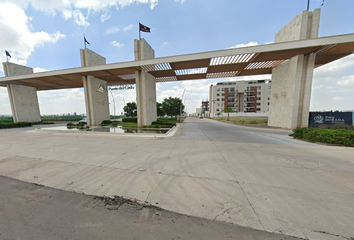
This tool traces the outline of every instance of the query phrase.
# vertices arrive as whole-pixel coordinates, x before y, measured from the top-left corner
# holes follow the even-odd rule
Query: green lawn
[[[235,117],[229,117],[229,122],[233,123],[234,124],[267,124],[268,120],[268,117],[256,117],[242,116],[239,116]],[[214,120],[223,121],[227,121],[227,116],[222,116],[224,117],[217,117],[213,118]]]

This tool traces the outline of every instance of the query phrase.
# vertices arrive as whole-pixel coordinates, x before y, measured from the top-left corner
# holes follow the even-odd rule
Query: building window
[[[268,102],[270,99],[270,97],[268,97]]]
[[[220,105],[220,103],[217,103],[217,107],[221,106]]]
[[[260,90],[261,90],[261,86],[258,86],[257,89]]]
[[[220,96],[219,92],[218,94],[217,92],[217,96]]]
[[[224,98],[222,98],[222,101],[224,101]]]
[[[221,91],[220,90],[220,88],[217,88],[217,92]]]
[[[269,106],[270,104],[268,101],[267,105]]]
[[[218,112],[221,110],[218,108],[215,110]]]
[[[257,106],[260,106],[261,104],[262,103],[257,103]]]
[[[224,103],[222,103],[221,105],[223,108],[224,104]]]
[[[220,101],[219,97],[218,99],[217,97],[217,101]]]
[[[222,96],[224,96],[224,93],[222,93]]]
[[[257,95],[261,95],[261,92],[257,92]]]
[[[270,95],[270,93],[272,92],[268,91],[268,95]]]
[[[257,97],[257,100],[261,100],[261,97]]]
[[[271,86],[268,86],[267,89],[270,90],[271,88]]]
[[[261,111],[261,108],[257,108],[257,111]]]

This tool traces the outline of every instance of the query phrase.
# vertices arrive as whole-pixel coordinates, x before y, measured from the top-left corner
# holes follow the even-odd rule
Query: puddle
[[[120,126],[114,127],[106,126],[108,127],[92,127],[88,129],[69,128],[65,126],[60,126],[56,127],[52,127],[40,128],[43,130],[49,130],[68,131],[85,131],[100,132],[119,133],[152,133],[163,134],[167,133],[170,129],[162,128],[164,129],[151,129],[143,128],[145,129],[133,128],[125,128]]]

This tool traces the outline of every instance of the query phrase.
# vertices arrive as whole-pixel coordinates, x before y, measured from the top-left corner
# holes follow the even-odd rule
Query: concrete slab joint
[[[311,54],[309,55],[298,55],[286,61],[272,70],[272,91],[268,124],[270,126],[292,129],[300,127],[308,127],[308,121],[312,83],[316,54]],[[276,34],[275,39],[276,43],[314,38],[318,37],[319,22],[320,16],[320,9],[316,9],[312,12],[304,11]]]
[[[38,101],[37,90],[35,87],[21,85],[9,84],[8,83],[7,88],[14,122],[40,122],[41,120],[39,105]],[[29,74],[33,74],[33,69],[29,67],[24,66],[8,62],[4,62],[3,65],[5,76],[15,76]]]
[[[150,125],[153,121],[157,120],[156,97],[156,81],[155,77],[148,73],[143,70],[135,72],[136,78],[136,98],[137,106],[138,126]],[[134,50],[135,60],[140,60],[151,59],[155,58],[155,53],[151,46],[147,43],[145,39],[137,40],[136,38],[134,41]]]
[[[107,82],[103,80],[96,78],[92,76],[83,76],[83,83],[84,89],[86,110],[87,116],[87,123],[89,126],[93,126],[101,124],[103,120],[108,120],[110,117],[109,108],[109,104],[107,86]],[[82,67],[93,66],[101,65],[106,64],[106,59],[103,57],[87,48],[85,49],[80,49],[81,61]]]

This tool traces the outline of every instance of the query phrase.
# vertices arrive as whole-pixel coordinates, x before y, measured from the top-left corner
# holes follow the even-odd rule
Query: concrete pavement
[[[101,198],[59,190],[4,177],[0,177],[0,227],[0,240],[49,240],[78,239],[93,240],[102,239],[137,240],[196,239],[211,240],[219,239],[278,240],[295,240],[299,238],[287,237],[281,234],[276,234],[239,226],[233,224],[187,216],[148,206],[144,206],[118,198],[111,199]]]
[[[292,139],[287,135],[291,132],[285,130],[257,129],[237,126],[216,122],[212,120],[188,118],[177,137],[169,138],[148,138],[122,137],[112,134],[69,134],[34,131],[28,128],[22,129],[0,130],[0,175],[6,176],[55,188],[87,194],[112,196],[117,195],[150,203],[168,210],[199,217],[234,223],[242,226],[309,239],[350,239],[354,237],[354,230],[350,227],[354,220],[354,149],[313,144]]]

